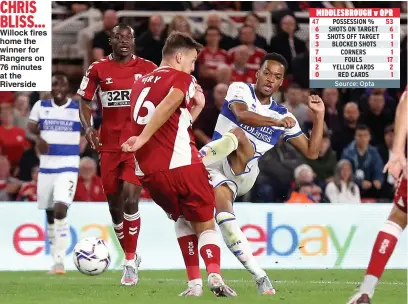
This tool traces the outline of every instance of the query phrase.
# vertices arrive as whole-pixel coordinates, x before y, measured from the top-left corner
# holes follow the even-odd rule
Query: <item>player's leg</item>
[[[266,273],[259,265],[252,253],[252,250],[246,237],[240,228],[235,216],[232,205],[234,194],[226,183],[214,189],[216,202],[216,221],[221,231],[225,243],[231,252],[251,274],[256,282],[259,294],[274,294],[276,293]]]
[[[187,275],[188,279],[188,286],[186,290],[179,295],[181,296],[201,296],[203,292],[203,287],[199,266],[198,239],[197,235],[192,227],[190,222],[186,221],[184,217],[179,217],[175,224],[175,229],[177,238],[182,254],[186,268]]]
[[[67,214],[68,208],[72,202],[76,190],[78,175],[76,172],[65,172],[60,174],[56,177],[53,195],[54,202],[55,230],[55,250],[54,257],[56,265],[56,274],[61,274],[65,273],[64,262],[68,245],[69,235],[69,226],[67,218]]]
[[[407,225],[407,215],[406,210],[407,206],[406,196],[405,198],[405,209],[397,207],[397,201],[394,206],[387,220],[384,224],[377,236],[376,240],[374,244],[369,264],[362,284],[357,294],[350,299],[349,304],[366,303],[362,300],[367,299],[368,304],[371,297],[372,299],[377,283],[378,283],[393,252],[401,234]]]
[[[252,253],[251,248],[247,239],[241,230],[236,219],[233,209],[233,202],[237,193],[237,185],[226,176],[218,181],[216,180],[212,183],[219,186],[214,189],[216,202],[216,221],[220,228],[224,241],[229,249],[237,258],[246,269],[250,272],[257,284],[259,293],[264,294],[274,294],[275,290],[265,272],[260,267]],[[246,187],[245,191],[251,188],[256,179],[255,172],[243,173],[248,171],[247,169],[248,162],[253,158],[255,153],[253,145],[241,129],[236,128],[231,131],[236,137],[239,143],[238,148],[227,157],[227,165],[222,168],[224,172],[232,169],[235,175],[242,175],[237,178],[243,180],[241,187]],[[246,174],[249,178],[245,179]],[[230,177],[236,179],[233,175]],[[218,179],[215,175],[213,178]]]
[[[236,128],[222,135],[222,137],[207,144],[199,150],[202,156],[202,160],[205,166],[211,165],[223,159],[229,155],[234,151],[238,149],[239,145],[239,139],[236,133],[238,133],[240,129]]]
[[[124,206],[123,202],[122,189],[119,183],[119,169],[121,153],[100,152],[101,173],[101,177],[103,185],[104,191],[107,197],[109,208],[112,220],[112,225],[115,232],[117,238],[123,250],[124,250],[124,231],[123,224]]]
[[[122,284],[127,285],[136,285],[138,282],[138,268],[141,261],[140,256],[136,254],[138,237],[140,233],[140,226],[141,222],[139,210],[139,200],[142,189],[140,181],[135,175],[135,163],[133,155],[125,153],[122,153],[120,168],[120,173],[119,180],[121,190],[122,188],[123,197],[124,213],[123,218],[124,250],[125,254],[124,273],[122,280]]]
[[[192,227],[198,238],[198,250],[205,263],[208,276],[208,284],[212,292],[217,296],[227,297],[236,296],[235,292],[225,284],[221,276],[220,266],[221,258],[221,254],[219,238],[215,230],[214,213],[215,201],[213,189],[209,179],[208,173],[202,163],[184,168],[177,168],[179,172],[179,181],[178,179],[179,188],[182,189],[179,203],[181,212],[187,221],[190,221]]]
[[[49,174],[39,173],[38,177],[37,186],[37,200],[38,208],[46,211],[47,223],[47,238],[50,245],[51,252],[51,256],[53,260],[53,264],[50,271],[47,273],[51,274],[55,274],[55,262],[54,258],[55,246],[55,235],[54,212],[54,204],[52,195],[53,193],[54,178],[54,174]]]

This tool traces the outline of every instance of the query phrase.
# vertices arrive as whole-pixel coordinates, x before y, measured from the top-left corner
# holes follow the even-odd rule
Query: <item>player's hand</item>
[[[316,114],[324,114],[325,110],[325,108],[323,100],[317,95],[312,95],[308,97],[308,107]]]
[[[278,126],[281,127],[289,129],[295,126],[296,124],[296,120],[290,117],[286,117],[278,121]]]
[[[385,166],[382,173],[386,173],[387,171],[397,180],[400,178],[401,172],[406,179],[407,175],[407,160],[405,156],[406,155],[393,154],[392,155]]]
[[[368,189],[372,188],[372,183],[370,181],[364,180],[362,184],[362,188],[365,190],[369,190]]]
[[[85,131],[85,135],[86,139],[90,145],[92,149],[97,150],[98,150],[101,145],[99,141],[99,139],[98,132],[92,127],[88,127]]]
[[[147,141],[145,141],[139,136],[132,136],[125,142],[121,145],[121,147],[123,152],[129,152],[127,153],[135,152],[141,148],[145,143]]]
[[[40,136],[36,142],[38,148],[41,154],[48,154],[49,150],[49,146],[47,142],[43,139]]]
[[[379,190],[380,188],[381,190],[381,186],[382,186],[380,181],[378,180],[374,180],[373,183],[374,187]]]
[[[205,104],[205,97],[202,89],[200,85],[198,84],[195,85],[195,91],[196,89],[194,96],[193,95],[194,104],[197,106],[204,108]]]

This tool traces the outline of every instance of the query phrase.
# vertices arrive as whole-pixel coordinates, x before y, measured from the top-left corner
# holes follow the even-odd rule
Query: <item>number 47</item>
[[[155,108],[155,106],[151,101],[145,100],[151,88],[152,87],[146,87],[140,93],[136,102],[133,114],[134,121],[139,124],[143,125],[147,124],[154,112]],[[139,112],[141,108],[145,108],[147,110],[147,114],[144,116],[139,116]]]

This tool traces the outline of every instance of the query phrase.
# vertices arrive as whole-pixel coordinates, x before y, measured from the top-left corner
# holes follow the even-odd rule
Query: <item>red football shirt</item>
[[[192,118],[190,112],[194,102],[190,99],[194,96],[195,90],[195,79],[190,75],[167,66],[164,66],[157,69],[152,73],[141,78],[133,85],[131,97],[132,129],[133,135],[140,135],[153,113],[155,109],[167,95],[171,88],[177,88],[185,93],[183,102],[171,116],[167,121],[136,154],[137,164],[137,175],[149,174],[154,172],[167,170],[202,162],[196,147],[192,130]]]
[[[200,53],[198,57],[198,62],[201,66],[202,64],[206,65],[209,69],[214,70],[216,70],[220,65],[225,64],[227,63],[228,59],[228,55],[226,51],[222,49],[218,48],[215,52],[213,52],[207,47],[205,47]]]
[[[259,69],[261,60],[267,53],[266,51],[260,48],[256,47],[252,48],[250,48],[250,56],[248,60],[248,62],[246,66],[248,69],[256,72]],[[235,57],[235,53],[238,47],[231,48],[228,52],[229,64],[233,64]]]
[[[131,135],[130,114],[129,116],[130,104],[130,91],[135,80],[144,75],[153,71],[157,66],[151,62],[134,55],[129,62],[125,64],[119,63],[113,59],[112,54],[102,59],[91,64],[82,81],[77,93],[87,100],[92,100],[95,94],[97,98],[102,115],[102,123],[100,135],[100,142],[102,145],[99,150],[102,151],[120,151],[122,143],[126,141]]]
[[[251,83],[256,83],[256,70],[248,69],[246,68],[242,70],[238,69],[233,65],[231,65],[231,74],[230,83],[237,82]]]
[[[0,148],[1,154],[5,155],[8,159],[11,165],[14,166],[18,165],[23,152],[31,146],[29,142],[25,139],[25,129],[17,127],[13,127],[9,129],[4,127],[5,126],[0,126]]]
[[[107,200],[103,190],[102,181],[100,177],[95,175],[93,177],[90,185],[89,188],[86,188],[84,181],[82,177],[79,177],[78,180],[77,186],[74,198],[74,201],[87,202],[104,202]]]

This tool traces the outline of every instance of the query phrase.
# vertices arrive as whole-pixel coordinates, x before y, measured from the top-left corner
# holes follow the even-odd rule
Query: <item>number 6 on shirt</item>
[[[133,114],[134,121],[138,124],[142,125],[146,125],[149,121],[154,112],[155,108],[154,104],[150,101],[146,100],[145,99],[149,92],[151,88],[152,87],[145,87],[141,92],[136,102]],[[144,117],[139,116],[139,112],[141,108],[146,108],[147,112],[147,113]]]

